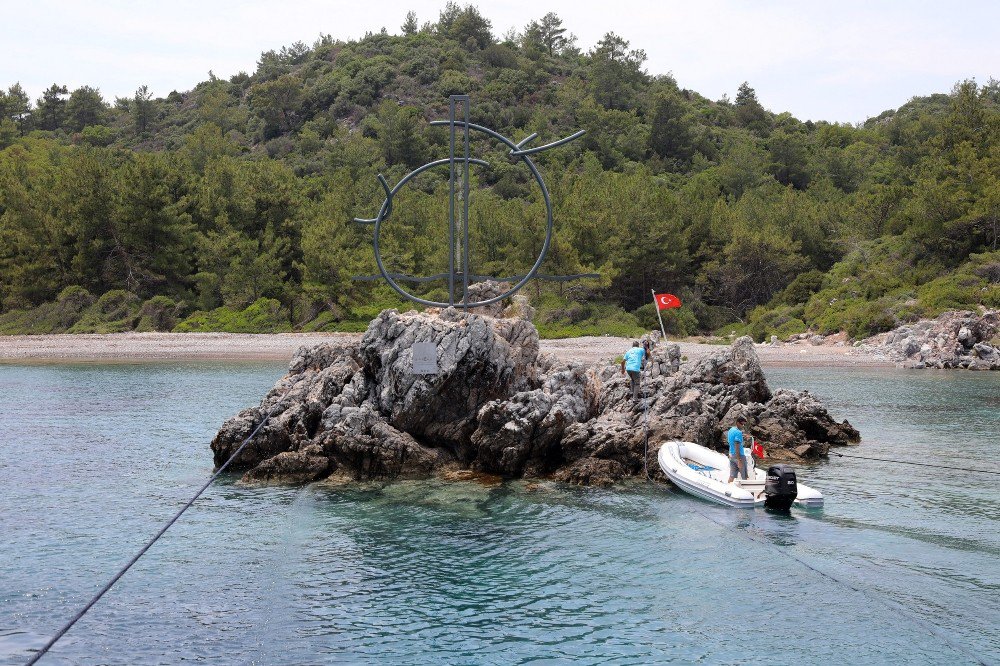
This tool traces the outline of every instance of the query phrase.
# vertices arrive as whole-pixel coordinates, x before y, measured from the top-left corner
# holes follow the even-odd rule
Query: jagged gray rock
[[[512,285],[507,282],[501,282],[490,280],[471,284],[468,291],[468,298],[469,302],[479,302],[498,297],[510,290]],[[500,317],[504,314],[505,305],[502,301],[498,301],[489,305],[470,309],[471,312],[482,315],[492,317]]]
[[[659,345],[642,374],[643,403],[633,404],[629,383],[616,366],[587,367],[539,353],[537,330],[524,318],[499,319],[448,309],[431,313],[384,311],[373,321],[359,343],[301,348],[282,377],[257,407],[244,410],[225,423],[212,443],[216,464],[223,463],[273,408],[271,419],[231,465],[249,482],[307,482],[330,476],[359,480],[426,476],[443,471],[466,470],[505,477],[546,476],[572,483],[607,484],[642,473],[645,465],[656,474],[655,453],[660,441],[681,439],[721,448],[723,431],[742,413],[750,420],[749,430],[770,445],[769,456],[778,459],[810,459],[826,454],[830,446],[858,442],[859,435],[847,422],[836,423],[813,395],[781,391],[771,395],[751,340],[745,337],[694,364],[681,364],[678,345]],[[432,342],[437,348],[438,375],[413,375],[411,350],[414,342]]]
[[[922,320],[896,328],[892,331],[865,340],[862,347],[870,353],[887,358],[904,368],[915,369],[935,368],[943,369],[1000,370],[1000,350],[989,341],[995,341],[1000,331],[1000,312],[990,311],[979,313],[968,311],[945,312],[935,319]]]

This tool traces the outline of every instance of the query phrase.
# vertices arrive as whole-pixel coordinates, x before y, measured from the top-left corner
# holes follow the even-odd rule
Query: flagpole
[[[666,341],[666,337],[665,330],[660,310],[659,305],[656,300],[656,294],[655,289],[650,289],[653,296],[654,304],[658,317],[664,342]]]

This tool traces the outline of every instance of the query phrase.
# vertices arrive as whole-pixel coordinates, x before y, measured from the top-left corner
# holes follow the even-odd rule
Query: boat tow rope
[[[868,457],[848,454],[843,454],[831,451],[828,454],[844,458],[852,458],[864,460],[894,463],[936,468],[997,475],[1000,474],[1000,470],[982,469],[971,468],[919,462],[892,459]]]
[[[973,468],[921,462],[884,458],[862,456],[851,454],[845,454],[834,451],[828,451],[827,455],[836,456],[842,458],[851,458],[870,461],[875,461],[891,463],[961,471],[985,474],[1000,475],[1000,469],[977,469]],[[762,445],[766,444],[770,446],[772,444],[757,440]]]
[[[226,461],[176,514],[149,540],[127,564],[123,566],[85,606],[70,620],[27,662],[25,666],[32,666],[86,614],[111,588],[164,534],[201,495],[227,468],[258,433],[288,395],[287,393],[274,404],[261,421]]]
[[[821,569],[813,565],[771,541],[753,536],[748,532],[723,523],[693,505],[691,509],[700,516],[722,528],[729,530],[756,544],[769,547],[817,574],[851,590],[869,599],[901,614],[914,624],[922,628],[957,652],[976,664],[983,666],[990,666],[994,663],[984,660],[981,656],[971,653],[958,644],[946,633],[932,623],[913,614],[908,608],[885,595],[856,584]],[[674,490],[670,489],[670,493],[677,494]]]

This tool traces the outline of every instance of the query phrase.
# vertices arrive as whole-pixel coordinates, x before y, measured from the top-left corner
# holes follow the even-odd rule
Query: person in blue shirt
[[[728,483],[732,483],[736,477],[738,472],[741,479],[747,480],[747,465],[743,449],[744,436],[742,429],[746,423],[745,417],[739,416],[736,421],[736,425],[730,428],[727,434],[727,438],[729,446],[730,473]]]
[[[621,364],[621,371],[623,376],[627,372],[631,379],[631,383],[633,402],[638,402],[639,398],[640,374],[645,362],[646,353],[644,348],[638,341],[634,341],[631,348],[625,353]]]

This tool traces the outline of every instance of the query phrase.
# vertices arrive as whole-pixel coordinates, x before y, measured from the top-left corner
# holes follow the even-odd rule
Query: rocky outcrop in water
[[[633,404],[628,380],[616,366],[594,367],[563,363],[540,351],[537,330],[523,318],[500,319],[448,309],[434,314],[387,310],[374,320],[359,344],[302,348],[259,406],[246,409],[227,421],[211,444],[217,466],[226,460],[271,410],[271,418],[231,465],[249,482],[305,482],[332,476],[354,479],[409,478],[460,470],[508,477],[543,476],[580,484],[607,484],[643,473],[644,465],[659,475],[654,459],[659,442],[678,438],[722,449],[724,431],[741,413],[749,419],[749,431],[768,444],[771,459],[814,459],[825,454],[830,446],[857,443],[859,435],[847,422],[837,423],[811,394],[769,390],[750,338],[742,338],[716,355],[693,364],[681,364],[677,345],[660,345],[643,374],[643,400]],[[413,375],[412,346],[419,341],[433,343],[437,350],[438,374]]]
[[[946,312],[935,319],[924,320],[902,326],[890,332],[869,338],[863,345],[868,352],[882,356],[904,367],[918,369],[928,368],[949,369],[956,368],[974,370],[1000,370],[1000,348],[995,344],[1000,331],[1000,312],[990,311],[981,314],[968,311]]]

